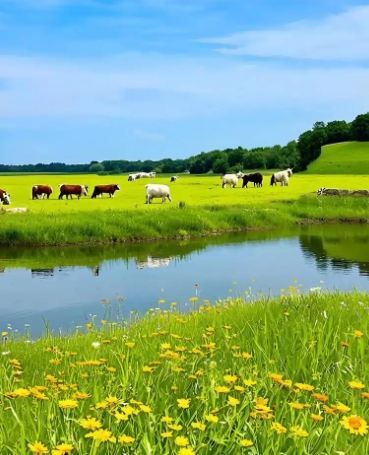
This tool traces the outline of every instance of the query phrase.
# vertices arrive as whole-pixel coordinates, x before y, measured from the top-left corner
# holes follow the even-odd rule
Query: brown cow
[[[72,200],[72,195],[76,195],[79,200],[82,195],[87,196],[88,190],[88,186],[86,185],[73,185],[63,184],[58,186],[60,189],[59,200],[63,199],[64,194],[65,195],[67,200],[69,196]]]
[[[48,200],[53,191],[51,186],[47,185],[34,185],[32,188],[32,199],[42,199],[46,197],[47,197]]]
[[[2,203],[4,205],[9,205],[10,203],[10,195],[4,190],[0,189],[0,203]]]
[[[100,196],[104,193],[108,193],[110,197],[114,197],[114,195],[115,191],[120,190],[120,188],[118,184],[108,184],[104,185],[96,185],[94,188],[93,194],[92,194],[91,198],[97,198],[95,197]]]

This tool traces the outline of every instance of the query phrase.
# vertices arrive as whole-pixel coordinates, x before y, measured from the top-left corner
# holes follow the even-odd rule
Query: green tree
[[[365,113],[367,114],[362,114],[357,116],[354,120],[351,125],[351,131],[352,137],[354,140],[361,141],[369,141],[369,113]]]

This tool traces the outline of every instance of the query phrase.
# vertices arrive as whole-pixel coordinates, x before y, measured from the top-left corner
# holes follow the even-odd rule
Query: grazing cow
[[[167,198],[170,202],[172,201],[169,188],[167,185],[159,184],[147,184],[146,186],[145,184],[146,192],[146,204],[150,204],[153,198],[162,198],[162,203],[164,203]]]
[[[238,178],[236,174],[226,174],[221,177],[222,179],[222,187],[223,189],[226,185],[230,185],[233,189],[234,188],[236,187],[238,182]]]
[[[149,171],[149,177],[155,178],[156,176],[156,172],[155,171],[151,171],[150,173]]]
[[[10,194],[9,194],[4,190],[0,189],[0,203],[4,205],[9,205],[10,203]]]
[[[170,181],[171,182],[175,182],[176,181],[178,177],[176,176],[171,176]]]
[[[94,188],[93,194],[92,194],[91,198],[97,198],[95,197],[100,196],[104,193],[110,194],[109,195],[110,197],[114,197],[114,195],[115,191],[120,190],[120,189],[119,185],[115,184],[108,184],[104,185],[96,185]]]
[[[262,187],[263,177],[261,173],[257,172],[256,173],[244,174],[242,178],[243,179],[243,183],[242,188],[247,187],[248,182],[253,182],[255,188],[256,187]]]
[[[292,169],[288,168],[288,169],[272,174],[270,184],[271,186],[276,185],[277,185],[277,182],[281,182],[281,186],[288,186],[289,179],[292,175]]]
[[[88,186],[86,185],[73,185],[63,184],[58,186],[60,189],[59,200],[63,199],[64,194],[65,195],[67,200],[69,196],[72,200],[73,197],[71,196],[76,195],[79,200],[82,195],[87,197],[88,190]]]
[[[369,190],[350,190],[344,189],[328,188],[322,187],[324,188],[319,188],[317,191],[317,196],[344,196],[365,197],[369,197]]]
[[[34,185],[32,188],[32,199],[44,199],[46,196],[48,200],[53,191],[51,186],[47,185]]]

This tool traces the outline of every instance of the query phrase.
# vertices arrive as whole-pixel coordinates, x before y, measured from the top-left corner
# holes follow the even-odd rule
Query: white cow
[[[178,177],[176,176],[171,176],[170,181],[171,182],[175,182],[176,181]]]
[[[146,192],[146,204],[150,204],[153,198],[162,198],[162,203],[164,203],[167,198],[170,202],[172,201],[169,188],[167,185],[159,184],[147,184],[146,186],[145,184]]]
[[[288,186],[289,180],[289,179],[292,175],[292,169],[288,168],[288,169],[272,174],[271,180],[270,182],[270,186],[277,185],[277,182],[281,182],[281,186]]]
[[[226,185],[230,185],[233,189],[234,188],[236,187],[238,182],[238,178],[236,174],[226,174],[221,177],[222,179],[222,187],[223,189]]]

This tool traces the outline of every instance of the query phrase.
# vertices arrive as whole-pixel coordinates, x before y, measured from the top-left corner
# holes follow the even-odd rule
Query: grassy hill
[[[305,173],[314,174],[369,174],[369,142],[344,142],[340,143],[327,145],[322,148],[321,156],[310,165]]]

